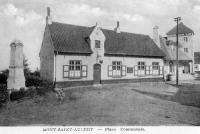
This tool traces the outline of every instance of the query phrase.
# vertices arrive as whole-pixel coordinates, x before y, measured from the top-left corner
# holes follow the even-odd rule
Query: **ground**
[[[18,102],[14,102],[8,103],[7,107],[0,109],[0,125],[99,125],[137,125],[147,126],[164,125],[200,125],[200,81],[184,81],[179,88],[175,87],[172,82],[167,84],[163,82],[143,83],[112,84],[97,86],[68,88],[65,92],[66,96],[63,104],[59,104],[56,100],[55,94],[51,93],[43,97],[39,97]]]

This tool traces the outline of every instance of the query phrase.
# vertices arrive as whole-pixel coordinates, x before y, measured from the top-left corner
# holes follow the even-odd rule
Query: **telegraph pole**
[[[178,70],[179,66],[178,53],[178,25],[181,19],[181,17],[178,17],[174,18],[174,20],[177,24],[177,28],[176,31],[177,29],[176,34],[176,84],[178,87],[179,80],[178,78],[179,74],[179,70],[178,72],[179,68]]]

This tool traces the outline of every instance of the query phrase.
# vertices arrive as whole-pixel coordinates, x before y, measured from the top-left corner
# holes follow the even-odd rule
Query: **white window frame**
[[[101,47],[101,41],[99,40],[95,40],[95,47],[96,49],[100,49]]]
[[[82,65],[82,64],[81,60],[70,60],[69,63],[69,65],[63,65],[63,78],[73,78],[77,79],[75,78],[80,78],[87,77],[87,65]]]

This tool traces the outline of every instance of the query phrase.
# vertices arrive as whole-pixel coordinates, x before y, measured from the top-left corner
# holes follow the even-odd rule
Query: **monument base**
[[[9,68],[9,76],[7,80],[7,89],[9,90],[13,90],[11,91],[15,90],[19,91],[20,88],[25,87],[25,81],[24,72],[23,68]]]

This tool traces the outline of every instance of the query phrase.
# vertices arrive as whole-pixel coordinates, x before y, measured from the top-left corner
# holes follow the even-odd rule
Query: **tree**
[[[7,84],[7,80],[9,72],[9,70],[7,69],[0,71],[0,84]]]

